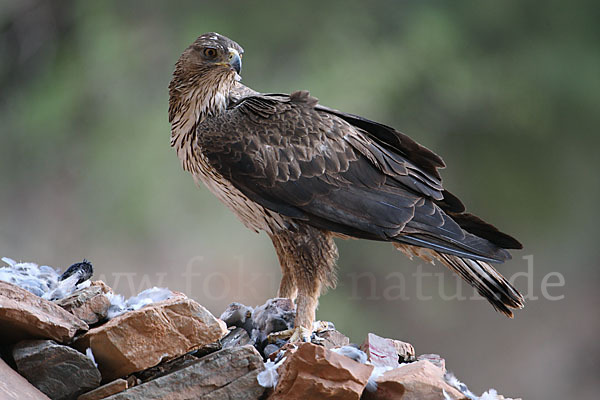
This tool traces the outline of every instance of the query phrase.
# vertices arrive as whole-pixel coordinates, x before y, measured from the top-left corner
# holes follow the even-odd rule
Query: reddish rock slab
[[[444,390],[452,399],[459,400],[466,399],[464,394],[461,393],[445,381],[443,375],[442,370],[428,361],[424,360],[408,364],[404,364],[400,367],[386,372],[377,379],[377,391],[373,392],[366,392],[361,400],[440,400],[445,399],[444,394]]]
[[[50,400],[48,397],[36,388],[23,377],[15,371],[0,358],[0,399],[5,400]]]
[[[110,300],[105,295],[102,287],[98,285],[93,285],[78,291],[62,299],[54,301],[55,303],[90,325],[97,323],[106,318],[110,304]]]
[[[368,358],[375,366],[397,368],[399,365],[399,355],[392,339],[389,339],[381,337],[372,333],[369,333],[365,341],[361,346],[361,349],[367,354]]]
[[[26,339],[52,339],[61,343],[69,343],[77,332],[88,330],[88,325],[81,320],[52,302],[37,296],[15,285],[0,280],[0,343],[11,343]]]
[[[117,378],[152,367],[163,361],[175,358],[204,345],[215,342],[228,333],[225,323],[215,317],[201,305],[183,296],[179,295],[167,300],[151,304],[134,311],[124,313],[104,324],[92,329],[75,341],[73,346],[83,352],[90,346],[105,381]]]
[[[248,334],[244,329],[240,328],[235,328],[230,331],[225,337],[220,340],[222,348],[239,347],[247,345],[253,343]]]
[[[345,356],[336,353],[321,346],[310,343],[303,343],[298,345],[297,351],[286,351],[286,359],[278,370],[279,376],[278,383],[274,391],[267,399],[271,400],[322,399],[359,400],[374,366],[359,363]]]
[[[109,397],[107,400],[149,400],[153,399],[170,400],[188,400],[192,399],[213,400],[257,400],[261,398],[266,389],[258,385],[257,376],[264,368],[262,357],[252,345],[237,347],[232,347],[212,353],[183,368]]]

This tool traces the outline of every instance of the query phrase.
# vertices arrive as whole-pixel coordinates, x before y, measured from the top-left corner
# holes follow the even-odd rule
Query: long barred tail
[[[513,313],[511,309],[522,309],[524,306],[524,298],[489,262],[482,261],[439,252],[426,248],[413,246],[400,243],[394,243],[395,247],[412,259],[414,255],[428,262],[434,263],[434,260],[438,260],[460,276],[490,302],[494,308],[509,317],[513,319]]]
[[[486,262],[432,251],[431,255],[462,277],[467,282],[477,290],[479,294],[486,298],[492,305],[497,310],[509,317],[513,319],[513,313],[511,309],[520,309],[524,307],[524,298],[492,265]]]

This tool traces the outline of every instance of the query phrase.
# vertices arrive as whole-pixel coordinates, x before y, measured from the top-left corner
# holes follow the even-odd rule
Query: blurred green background
[[[458,194],[472,211],[520,239],[526,247],[499,269],[507,276],[529,271],[515,282],[529,297],[528,305],[510,321],[494,311],[485,301],[446,299],[457,290],[457,279],[442,268],[407,259],[388,245],[361,241],[340,242],[339,287],[322,297],[317,318],[332,321],[357,344],[370,332],[411,342],[419,353],[439,353],[446,358],[447,366],[476,393],[494,387],[506,395],[527,398],[596,398],[600,357],[598,295],[600,253],[597,202],[599,197],[600,7],[597,2],[443,1],[162,2],[152,1],[0,1],[0,9],[0,255],[64,268],[85,256],[93,262],[98,276],[126,296],[155,284],[186,292],[218,315],[231,300],[256,305],[275,295],[281,273],[268,237],[247,231],[205,188],[197,189],[169,146],[168,85],[174,64],[184,48],[203,32],[216,31],[234,39],[245,48],[243,82],[261,92],[285,92],[308,88],[323,104],[393,125],[443,156],[449,167],[443,174],[446,187]],[[466,285],[458,284],[465,295],[473,294]],[[542,292],[543,282],[558,284]]]

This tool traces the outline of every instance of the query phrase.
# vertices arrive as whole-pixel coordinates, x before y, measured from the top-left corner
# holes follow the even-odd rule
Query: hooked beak
[[[229,56],[229,64],[232,68],[232,69],[236,71],[237,74],[240,74],[242,65],[241,62],[241,58],[237,50],[233,49],[230,49]]]

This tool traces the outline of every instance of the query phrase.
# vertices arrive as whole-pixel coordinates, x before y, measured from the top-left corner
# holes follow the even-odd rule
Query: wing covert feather
[[[404,240],[421,243],[429,243],[438,250],[445,244],[451,250],[472,252],[483,257],[498,256],[497,247],[486,240],[465,232],[454,215],[465,211],[459,199],[444,190],[436,168],[444,167],[442,160],[433,153],[396,131],[385,133],[395,140],[396,148],[365,130],[374,126],[379,130],[392,129],[356,116],[344,114],[317,105],[317,100],[305,92],[295,92],[288,96],[280,94],[248,96],[238,100],[224,113],[198,126],[196,143],[212,166],[250,199],[276,212],[294,218],[308,221],[316,226],[344,234],[379,240]],[[471,230],[486,229],[473,218],[465,219]],[[419,153],[410,157],[411,149]],[[423,169],[419,162],[426,163]]]

